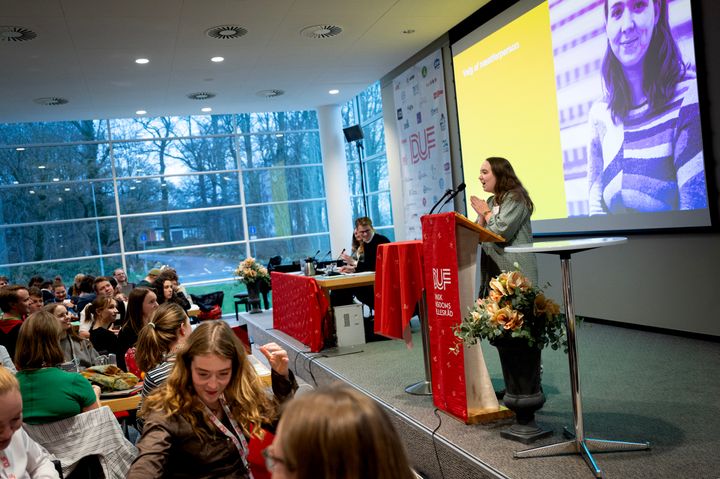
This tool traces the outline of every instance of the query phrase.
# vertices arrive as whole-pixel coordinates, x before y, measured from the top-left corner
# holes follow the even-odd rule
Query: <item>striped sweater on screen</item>
[[[707,202],[700,120],[696,82],[694,78],[688,78],[677,84],[675,97],[662,108],[651,111],[647,103],[629,111],[624,120],[618,124],[613,123],[608,104],[603,101],[596,102],[590,112],[591,140],[588,153],[589,203],[590,215],[631,212],[648,212],[707,208]]]

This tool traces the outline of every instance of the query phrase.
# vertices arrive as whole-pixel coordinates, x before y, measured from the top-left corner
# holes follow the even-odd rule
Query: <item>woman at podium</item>
[[[503,243],[482,242],[480,297],[487,296],[490,280],[504,271],[511,271],[515,269],[514,263],[518,263],[521,270],[535,285],[538,281],[537,264],[534,253],[505,253],[505,246],[532,242],[532,231],[530,218],[534,209],[533,203],[509,161],[500,157],[489,157],[481,166],[479,179],[485,192],[492,195],[486,200],[471,195],[471,205],[478,215],[476,223],[504,237],[507,241]]]

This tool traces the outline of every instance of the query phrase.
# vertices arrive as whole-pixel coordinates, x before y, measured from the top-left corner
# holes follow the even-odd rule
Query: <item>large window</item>
[[[386,153],[380,85],[377,81],[360,94],[342,106],[343,127],[359,124],[363,132],[363,140],[346,144],[346,156],[348,160],[348,173],[354,219],[366,214],[371,218],[376,229],[392,240],[394,239],[393,219],[388,174],[388,165]]]
[[[0,125],[0,273],[19,283],[26,283],[30,276],[38,273],[50,279],[59,274],[69,284],[76,273],[109,274],[117,267],[126,267],[131,281],[140,281],[150,268],[168,264],[176,268],[184,283],[233,282],[232,273],[239,261],[252,254],[265,264],[271,256],[281,255],[287,263],[317,250],[329,250],[328,222],[316,112],[310,111],[203,116],[100,120]]]

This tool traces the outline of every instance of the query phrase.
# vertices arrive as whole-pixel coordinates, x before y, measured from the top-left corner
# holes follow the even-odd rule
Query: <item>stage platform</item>
[[[720,425],[720,343],[640,331],[613,326],[585,323],[577,330],[586,437],[633,441],[650,441],[651,451],[598,453],[595,458],[607,478],[720,478],[719,430]],[[282,332],[272,329],[272,310],[257,314],[242,314],[241,322],[247,321],[250,336],[257,346],[273,340],[288,349],[291,367],[298,377],[313,385],[342,381],[370,396],[387,410],[404,441],[413,466],[426,478],[554,478],[592,478],[592,473],[578,455],[525,459],[513,459],[513,452],[529,448],[523,444],[500,438],[500,431],[510,424],[509,420],[469,426],[442,412],[436,411],[430,396],[415,396],[405,393],[404,387],[424,378],[421,341],[415,322],[414,349],[408,350],[402,341],[375,342],[342,351],[307,352],[308,348]],[[536,416],[540,425],[554,431],[553,437],[535,443],[532,447],[563,441],[562,428],[573,424],[567,358],[562,352],[547,350],[543,352],[543,386],[548,401]],[[495,389],[502,389],[502,377],[497,352],[485,342],[482,348]]]

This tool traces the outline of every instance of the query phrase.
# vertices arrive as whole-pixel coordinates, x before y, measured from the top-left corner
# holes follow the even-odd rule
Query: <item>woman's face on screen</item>
[[[480,174],[479,179],[483,187],[483,190],[488,193],[494,193],[496,184],[496,178],[488,161],[485,161],[481,166]]]
[[[606,32],[611,50],[623,67],[633,67],[641,64],[647,52],[657,20],[657,11],[654,0],[608,0],[608,7],[606,23]]]

